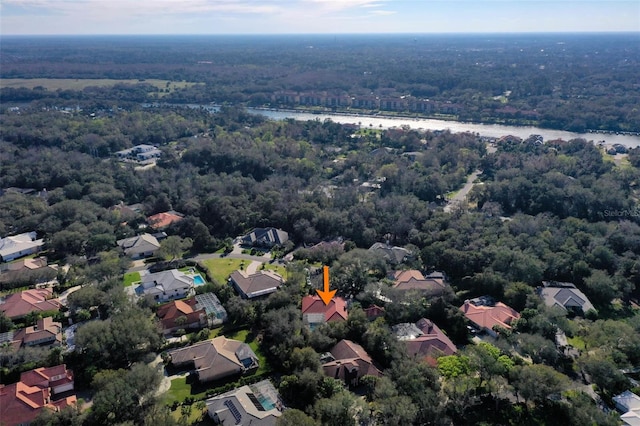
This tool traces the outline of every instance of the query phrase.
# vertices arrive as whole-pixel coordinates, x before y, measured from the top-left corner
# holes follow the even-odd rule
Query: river
[[[414,129],[429,130],[443,130],[448,129],[452,132],[468,132],[477,133],[483,136],[500,137],[507,135],[513,135],[524,139],[533,134],[541,135],[545,141],[556,139],[569,140],[579,138],[593,141],[597,143],[603,141],[607,144],[621,144],[630,148],[640,146],[640,136],[631,135],[596,133],[576,133],[565,131],[522,126],[513,126],[493,124],[482,124],[419,118],[398,118],[362,115],[355,115],[324,113],[316,114],[287,110],[275,110],[248,108],[248,111],[276,120],[283,120],[289,118],[297,120],[321,120],[330,119],[335,122],[344,124],[348,123],[359,124],[364,127],[383,128],[397,127],[407,125]]]
[[[280,110],[256,108],[246,108],[250,112],[262,115],[274,120],[283,120],[289,118],[302,121],[311,120],[321,120],[330,119],[335,122],[345,124],[359,124],[364,127],[381,128],[388,128],[406,125],[414,129],[423,130],[443,130],[448,129],[452,132],[468,132],[477,133],[482,136],[495,137],[501,137],[507,135],[512,135],[525,139],[533,134],[542,136],[545,141],[557,139],[568,140],[579,138],[594,141],[595,143],[602,142],[609,145],[618,144],[631,148],[640,146],[640,136],[636,135],[600,133],[579,133],[526,126],[515,126],[492,124],[483,124],[420,118],[399,118],[384,116],[378,116],[351,114],[323,113],[318,114],[289,110]],[[214,114],[220,107],[213,105],[186,104],[155,104],[142,104],[146,107],[165,105],[182,106],[192,108],[203,108]]]

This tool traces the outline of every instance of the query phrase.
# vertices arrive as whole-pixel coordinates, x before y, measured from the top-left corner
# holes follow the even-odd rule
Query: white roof
[[[172,290],[182,290],[194,286],[194,279],[175,269],[174,269],[146,275],[142,277],[142,282],[141,284],[144,289],[145,293],[152,293],[155,291],[168,292]]]
[[[640,410],[640,396],[639,396],[628,390],[618,395],[613,397],[613,401],[618,405],[623,407],[627,410]]]
[[[117,241],[117,244],[124,250],[127,255],[132,255],[154,251],[161,247],[157,239],[153,235],[146,233],[137,236],[124,239]]]
[[[620,417],[624,424],[630,426],[640,426],[640,411],[632,410],[624,414]]]
[[[0,239],[0,256],[4,257],[26,250],[43,246],[44,244],[43,239],[36,240],[36,231],[10,236]]]

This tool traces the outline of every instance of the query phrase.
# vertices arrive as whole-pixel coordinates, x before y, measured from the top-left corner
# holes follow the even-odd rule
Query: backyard
[[[134,283],[141,281],[141,277],[139,272],[129,272],[124,275],[124,279],[123,279],[125,288],[126,287],[130,286]]]
[[[207,269],[210,276],[215,279],[218,283],[222,284],[226,283],[229,276],[235,270],[241,269],[241,265],[246,265],[250,262],[244,260],[225,257],[225,258],[210,259],[202,261],[202,263]]]

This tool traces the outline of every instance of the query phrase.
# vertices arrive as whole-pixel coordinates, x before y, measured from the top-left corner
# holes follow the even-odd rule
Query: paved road
[[[450,212],[455,207],[459,206],[466,198],[468,194],[474,185],[474,182],[481,172],[482,171],[476,170],[469,176],[466,183],[463,187],[449,202],[444,208],[444,212]]]

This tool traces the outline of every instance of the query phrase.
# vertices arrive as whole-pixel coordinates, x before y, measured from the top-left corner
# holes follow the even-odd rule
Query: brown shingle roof
[[[200,381],[206,381],[218,379],[231,375],[245,371],[246,368],[242,361],[246,359],[245,356],[252,358],[257,365],[257,358],[247,344],[221,336],[216,337],[216,338],[170,352],[171,362],[177,366],[192,363],[197,372]]]
[[[356,371],[355,377],[359,378],[366,375],[380,376],[381,372],[375,365],[372,359],[366,351],[359,345],[349,340],[343,339],[334,346],[330,351],[335,360],[324,364],[323,369],[325,375],[338,379],[345,380],[347,375],[351,372]]]
[[[283,278],[275,272],[266,270],[258,271],[253,274],[249,274],[245,271],[235,270],[230,276],[230,278],[244,298],[252,298],[262,296],[276,291],[283,283]]]

